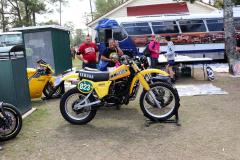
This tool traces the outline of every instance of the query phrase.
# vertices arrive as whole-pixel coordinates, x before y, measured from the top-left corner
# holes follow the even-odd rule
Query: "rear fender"
[[[65,81],[65,80],[74,78],[75,79],[79,79],[79,73],[75,73],[68,75],[62,78],[61,81]]]

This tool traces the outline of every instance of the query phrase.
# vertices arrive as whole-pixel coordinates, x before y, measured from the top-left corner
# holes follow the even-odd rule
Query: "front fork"
[[[156,98],[156,97],[153,92],[152,89],[151,91],[149,85],[140,73],[139,75],[138,73],[137,78],[138,78],[140,82],[143,86],[145,89],[145,90],[149,91],[150,94],[158,108],[162,108],[159,103],[157,99]]]
[[[4,116],[3,107],[2,106],[3,102],[0,102],[0,118],[2,118],[3,120]]]
[[[8,128],[10,126],[8,125],[6,115],[3,109],[3,102],[0,102],[0,128],[5,122],[5,126],[6,124]]]

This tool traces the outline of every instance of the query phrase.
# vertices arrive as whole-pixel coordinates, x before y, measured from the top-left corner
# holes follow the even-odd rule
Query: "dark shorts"
[[[173,60],[168,60],[168,66],[174,66],[175,65],[175,61]]]

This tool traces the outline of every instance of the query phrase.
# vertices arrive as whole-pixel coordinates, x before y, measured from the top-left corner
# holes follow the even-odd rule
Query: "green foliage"
[[[71,33],[72,35],[75,34],[75,24],[71,21],[67,21],[63,26],[71,29]]]
[[[119,5],[119,1],[117,0],[95,0],[95,5],[96,9],[94,13],[93,12],[94,18],[95,19],[99,17],[112,9],[118,6]]]
[[[235,5],[240,5],[240,0],[235,0]]]
[[[219,8],[222,8],[223,6],[223,0],[211,0],[213,1],[210,0],[209,0],[209,4],[212,4],[212,1],[214,6],[215,6]],[[240,5],[240,0],[232,0],[232,2],[236,5]],[[197,0],[184,0],[182,1],[193,3]],[[177,0],[172,0],[175,1],[179,1]]]
[[[184,0],[182,1],[187,2],[193,3],[197,0]],[[177,1],[178,1],[179,0],[177,0]]]
[[[84,39],[86,35],[85,34],[83,30],[81,29],[76,29],[75,36],[76,37],[74,37],[76,41],[75,40],[75,44],[73,44],[74,46],[79,45],[83,43],[84,43]]]
[[[75,40],[73,39],[75,32],[75,24],[73,22],[69,21],[67,21],[63,26],[71,29],[70,36],[70,44],[74,46],[74,44]]]
[[[0,0],[0,13],[0,17],[8,17],[8,19],[7,24],[4,24],[7,21],[0,21],[1,27],[2,28],[4,28],[3,24],[8,27],[21,27],[25,26],[36,25],[36,14],[40,14],[51,13],[51,10],[48,9],[46,4],[47,2],[43,0]],[[3,8],[4,6],[4,10],[1,10]]]
[[[223,8],[224,2],[223,4],[223,0],[209,0],[209,4],[212,5],[213,5],[218,8]],[[232,2],[236,5],[240,5],[240,0],[232,0]],[[193,3],[197,0],[182,0],[186,2],[188,2]],[[175,1],[179,1],[177,0],[172,0]]]
[[[82,17],[85,21],[83,22],[85,25],[89,23],[90,22],[91,14],[92,13],[88,13],[86,11]],[[86,29],[88,34],[89,34],[89,30],[90,28],[86,26],[88,28],[84,29],[86,32]]]
[[[40,25],[58,25],[60,24],[56,21],[50,20],[48,22],[44,22],[37,24]]]

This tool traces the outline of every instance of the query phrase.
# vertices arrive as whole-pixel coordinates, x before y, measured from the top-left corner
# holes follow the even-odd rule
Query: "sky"
[[[83,16],[85,12],[91,13],[89,12],[91,12],[89,0],[81,0],[83,1],[77,0],[69,0],[69,2],[68,6],[62,6],[61,25],[62,23],[62,25],[68,21],[72,21],[75,25],[75,29],[81,28],[82,29],[86,29],[85,20],[85,19],[81,17]],[[60,13],[59,13],[55,10],[53,14],[49,15],[45,14],[46,15],[37,15],[37,21],[40,22],[48,22],[49,20],[58,21],[60,24]],[[93,0],[92,1],[92,5],[94,5],[93,2],[94,4]],[[53,6],[46,6],[50,8]],[[91,19],[90,20],[91,22]]]

